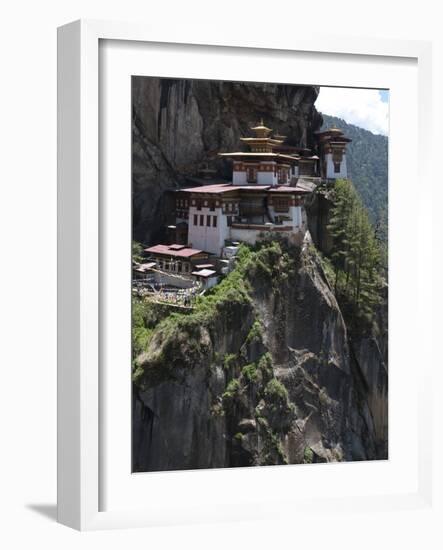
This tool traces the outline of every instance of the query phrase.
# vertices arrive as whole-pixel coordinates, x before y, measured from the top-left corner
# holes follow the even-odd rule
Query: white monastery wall
[[[291,206],[290,209],[290,215],[293,221],[292,225],[295,227],[300,228],[302,225],[302,207],[300,206]]]
[[[256,244],[259,231],[251,229],[240,229],[231,227],[231,239],[234,241],[238,241],[247,243],[252,245]]]
[[[246,172],[242,171],[234,171],[233,174],[233,184],[236,185],[246,185],[248,184],[246,174]]]
[[[278,182],[278,176],[274,174],[274,170],[268,171],[257,171],[257,182],[252,184],[248,183],[247,178],[247,173],[244,171],[233,171],[233,178],[232,180],[234,185],[276,185]]]
[[[328,153],[326,156],[327,167],[326,168],[326,177],[332,179],[347,178],[347,171],[346,154],[344,154],[340,165],[340,172],[336,173],[334,170],[334,164],[332,158],[332,153]]]
[[[274,175],[274,171],[270,171],[258,171],[257,174],[257,184],[260,185],[273,185],[277,184],[277,179],[278,179],[276,175]]]
[[[243,229],[231,227],[231,239],[246,243],[251,245],[255,245],[261,239],[261,235],[269,236],[274,234],[279,236],[287,238],[289,242],[292,242],[298,245],[303,241],[304,230],[300,227],[296,228],[293,231],[275,232],[265,230]],[[282,225],[292,225],[292,222],[288,222]]]
[[[216,208],[212,212],[209,207],[202,207],[199,211],[195,206],[191,206],[189,211],[188,240],[188,244],[194,248],[219,255],[226,239],[229,237],[229,230],[226,217],[222,212],[222,208]],[[213,226],[213,217],[217,218],[216,227]],[[210,226],[207,225],[207,217],[210,216]],[[194,222],[194,216],[197,216],[197,226]],[[201,216],[203,216],[203,225],[200,224]]]
[[[282,225],[290,225],[299,228],[302,226],[302,206],[290,206],[288,212],[276,212],[273,206],[269,206],[269,212],[273,220],[278,216],[285,215],[290,217],[292,221],[284,221]]]

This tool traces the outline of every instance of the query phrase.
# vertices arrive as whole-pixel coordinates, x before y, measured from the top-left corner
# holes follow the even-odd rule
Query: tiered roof
[[[349,143],[353,140],[344,136],[344,132],[340,129],[334,126],[322,131],[315,132],[318,138],[320,143],[328,142],[345,143]]]
[[[240,139],[243,143],[247,144],[250,149],[248,152],[243,152],[219,153],[219,156],[230,158],[242,158],[246,160],[253,160],[255,157],[261,160],[286,161],[294,162],[297,158],[295,155],[276,152],[276,149],[284,143],[285,136],[278,136],[271,137],[272,130],[264,125],[263,120],[262,119],[258,125],[251,127],[251,129],[255,135],[252,137],[241,137]]]

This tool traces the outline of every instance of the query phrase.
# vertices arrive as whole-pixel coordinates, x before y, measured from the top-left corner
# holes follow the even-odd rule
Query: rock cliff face
[[[202,163],[207,163],[216,170],[219,177],[229,179],[231,175],[231,168],[228,163],[217,158],[217,152],[238,150],[240,137],[250,134],[249,127],[262,117],[268,126],[287,136],[291,144],[309,147],[313,146],[313,131],[319,129],[323,118],[315,111],[314,103],[319,89],[311,86],[296,86],[265,84],[247,84],[227,82],[165,79],[141,77],[133,77],[133,208],[134,238],[139,241],[149,243],[162,237],[166,219],[164,191],[182,184],[186,175],[195,175]]]
[[[381,350],[373,338],[351,343],[339,307],[325,277],[315,248],[288,248],[283,244],[273,243],[241,260],[233,277],[236,287],[227,279],[219,288],[210,308],[184,316],[174,316],[156,329],[146,352],[136,358],[133,439],[133,466],[135,471],[164,470],[387,458],[387,377]]]
[[[331,244],[326,228],[331,207],[326,197],[315,197],[308,208],[309,227],[315,244],[303,249],[272,241],[256,251],[244,249],[235,270],[189,315],[164,312],[153,314],[148,303],[142,305],[148,338],[134,358],[133,384],[133,471],[144,471],[375,459],[387,458],[387,409],[388,397],[386,308],[381,308],[373,334],[351,335],[324,272],[317,249],[327,252]],[[313,106],[319,89],[311,87],[140,78],[133,78],[133,205],[134,239],[148,244],[162,239],[166,219],[165,190],[179,186],[205,162],[217,170],[217,177],[230,179],[230,166],[216,157],[218,152],[238,149],[240,136],[248,134],[248,127],[262,117],[266,124],[298,146],[313,147],[313,131],[320,128],[322,119]]]

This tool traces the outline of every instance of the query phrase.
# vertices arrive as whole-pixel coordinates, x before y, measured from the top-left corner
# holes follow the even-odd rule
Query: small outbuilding
[[[218,281],[218,277],[216,271],[212,269],[199,269],[201,270],[191,272],[192,274],[202,285],[203,289],[208,289],[216,285]]]

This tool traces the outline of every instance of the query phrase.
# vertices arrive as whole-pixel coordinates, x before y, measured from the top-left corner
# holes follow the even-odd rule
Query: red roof
[[[240,186],[233,186],[237,189],[248,191],[266,191],[270,189],[272,187],[269,185],[252,185],[242,186],[238,185]]]
[[[269,189],[269,192],[274,193],[294,193],[297,191],[296,188],[297,187],[293,187],[281,185],[281,186],[276,187]]]
[[[287,186],[282,185],[282,186],[277,187],[269,189],[270,194],[271,193],[292,193],[296,194],[303,193],[309,193],[313,191],[309,190],[296,186],[295,187]]]
[[[191,188],[183,189],[183,191],[200,193],[224,193],[237,190],[244,191],[259,191],[282,192],[295,192],[293,193],[305,192],[305,190],[297,187],[293,187],[281,185],[277,187],[273,187],[269,185],[241,185],[226,184],[222,185],[213,185]],[[177,246],[176,244],[171,246]]]
[[[199,193],[212,193],[219,194],[233,191],[237,188],[231,184],[215,184],[213,185],[206,185],[197,187],[189,188],[184,188],[180,190],[184,192]]]
[[[202,250],[195,249],[187,247],[183,247],[178,250],[173,247],[178,245],[167,245],[159,244],[145,249],[145,252],[163,255],[167,256],[187,258],[203,253]]]

